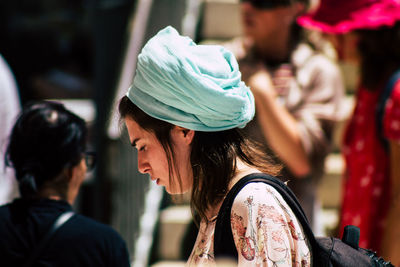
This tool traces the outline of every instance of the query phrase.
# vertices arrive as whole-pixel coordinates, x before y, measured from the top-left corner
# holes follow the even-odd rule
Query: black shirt
[[[125,243],[118,233],[110,227],[78,214],[76,214],[64,225],[57,231],[40,256],[38,262],[33,266],[44,266],[48,267],[53,266],[61,267],[82,266],[94,266],[98,267],[105,266],[109,267],[114,266],[122,267],[129,266],[129,257]],[[6,267],[11,267],[22,266],[36,246],[60,214],[73,209],[66,201],[57,201],[48,199],[28,200],[18,199],[11,203],[0,207],[0,265]]]

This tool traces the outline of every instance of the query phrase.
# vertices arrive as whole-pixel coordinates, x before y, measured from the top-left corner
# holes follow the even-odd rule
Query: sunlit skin
[[[177,169],[173,168],[172,178],[170,178],[168,164],[167,155],[161,144],[156,137],[154,133],[145,130],[138,125],[134,120],[129,117],[125,118],[125,124],[127,128],[131,145],[137,149],[138,153],[137,159],[139,172],[149,175],[152,181],[156,181],[157,185],[164,186],[166,190],[169,194],[180,194],[185,193],[191,189],[193,179],[193,175],[190,163],[191,142],[192,142],[195,132],[181,127],[175,126],[171,131],[171,136]],[[179,172],[181,179],[181,188],[176,173]]]

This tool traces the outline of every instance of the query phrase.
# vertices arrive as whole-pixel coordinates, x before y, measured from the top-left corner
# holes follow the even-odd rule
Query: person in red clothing
[[[332,40],[343,60],[356,60],[360,68],[360,79],[356,97],[356,105],[345,134],[343,142],[343,153],[347,167],[344,176],[343,199],[340,217],[340,229],[342,233],[344,226],[350,224],[358,226],[361,231],[360,246],[374,250],[397,266],[400,264],[400,231],[398,227],[400,220],[400,170],[399,166],[400,158],[400,78],[391,83],[392,91],[384,105],[382,120],[377,115],[377,107],[382,104],[381,97],[393,74],[400,70],[400,0],[321,0],[318,8],[298,19],[299,24],[306,28],[318,30],[327,33]]]

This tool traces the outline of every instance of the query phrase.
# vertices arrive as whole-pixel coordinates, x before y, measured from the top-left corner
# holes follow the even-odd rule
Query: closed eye
[[[131,143],[131,146],[136,148],[137,146],[137,141],[140,139],[138,138],[134,139]]]

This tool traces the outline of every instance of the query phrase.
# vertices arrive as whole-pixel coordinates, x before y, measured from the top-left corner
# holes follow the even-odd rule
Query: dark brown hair
[[[22,197],[27,198],[36,197],[44,187],[50,187],[55,190],[65,199],[69,179],[59,176],[63,169],[75,166],[82,160],[82,155],[85,151],[87,138],[87,128],[83,119],[66,109],[63,104],[55,102],[45,101],[39,101],[27,104],[20,113],[12,130],[6,152],[5,159],[6,165],[14,168],[20,191]]]
[[[361,59],[361,82],[368,90],[374,90],[379,87],[382,86],[393,72],[400,67],[400,20],[392,27],[382,27],[376,30],[359,30],[357,32],[360,37],[358,47]]]
[[[193,182],[191,196],[191,203],[192,212],[207,221],[206,212],[208,208],[213,206],[222,200],[228,190],[228,186],[236,171],[236,158],[238,158],[248,165],[253,166],[264,172],[273,175],[277,175],[282,167],[272,164],[268,156],[259,149],[258,146],[244,136],[241,130],[234,128],[235,129],[215,132],[206,132],[196,131],[193,139],[190,160],[193,171]],[[170,136],[170,132],[174,125],[151,117],[145,113],[130,101],[128,97],[124,96],[120,101],[119,106],[119,112],[122,119],[129,117],[136,121],[144,130],[154,133],[166,152],[169,164],[169,172],[171,177],[172,166],[174,166],[174,153]],[[181,178],[177,179],[181,184]]]

